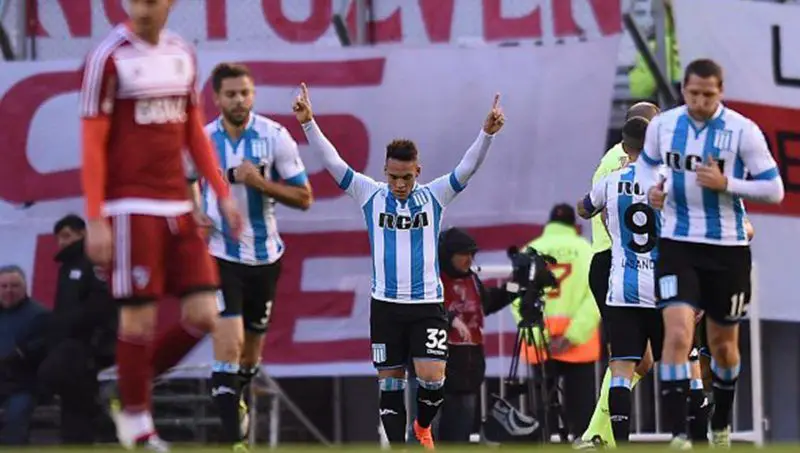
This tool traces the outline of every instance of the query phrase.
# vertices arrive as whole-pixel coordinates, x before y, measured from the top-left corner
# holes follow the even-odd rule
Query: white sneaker
[[[678,435],[680,436],[673,437],[670,443],[670,448],[674,450],[686,451],[692,449],[692,442],[684,435]]]
[[[111,415],[116,427],[117,438],[120,444],[127,450],[132,450],[136,448],[138,442],[143,442],[145,447],[149,450],[161,453],[169,452],[169,448],[168,444],[159,438],[155,431],[152,416],[149,412],[142,412],[134,414],[130,414],[116,408],[112,411]]]
[[[730,431],[730,427],[726,427],[725,429],[711,432],[711,448],[724,448],[729,449],[731,448]]]

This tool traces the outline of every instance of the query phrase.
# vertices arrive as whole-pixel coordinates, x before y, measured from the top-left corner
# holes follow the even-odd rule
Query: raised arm
[[[500,95],[496,93],[493,105],[477,138],[468,149],[453,171],[447,175],[441,176],[427,185],[432,193],[443,206],[448,204],[466,187],[467,183],[481,165],[485,158],[496,134],[503,126],[505,119],[499,104]]]
[[[453,171],[453,175],[461,187],[464,187],[483,162],[490,147],[495,134],[501,129],[505,121],[503,113],[499,103],[500,97],[499,93],[495,95],[492,107],[486,119],[483,127],[477,138],[466,152],[462,159]]]
[[[315,150],[325,168],[340,188],[363,205],[378,188],[378,183],[366,176],[353,170],[341,157],[334,146],[325,136],[313,118],[313,113],[307,87],[303,82],[301,88],[301,93],[296,99],[293,105],[293,110],[302,127],[311,148]]]

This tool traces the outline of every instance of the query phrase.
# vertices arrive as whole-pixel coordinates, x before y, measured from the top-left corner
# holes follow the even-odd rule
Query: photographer
[[[558,284],[544,291],[542,314],[545,328],[544,338],[538,328],[532,329],[534,339],[526,338],[527,345],[521,352],[522,358],[532,365],[544,362],[548,379],[545,383],[547,390],[554,389],[559,380],[563,381],[564,416],[567,424],[567,432],[574,438],[585,430],[591,417],[595,398],[594,379],[594,364],[600,357],[599,313],[588,285],[588,275],[592,252],[589,242],[578,234],[575,223],[576,217],[574,209],[564,203],[552,208],[549,221],[541,236],[527,245],[542,254],[552,256],[558,262],[549,266]],[[517,321],[531,322],[537,314],[519,300],[514,301],[513,312]],[[550,426],[558,426],[553,419]],[[551,401],[559,395],[553,394]]]
[[[476,274],[471,270],[475,254],[478,250],[475,240],[463,230],[452,228],[441,233],[439,243],[439,260],[444,291],[444,301],[451,327],[449,334],[449,356],[446,369],[445,398],[439,417],[437,441],[467,443],[476,419],[479,393],[485,372],[485,357],[483,343],[484,317],[502,309],[512,302],[514,297],[501,288],[485,288]]]

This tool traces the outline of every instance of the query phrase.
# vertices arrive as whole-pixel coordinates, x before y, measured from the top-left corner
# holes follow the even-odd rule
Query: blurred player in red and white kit
[[[121,304],[117,350],[118,382],[122,410],[114,413],[118,439],[123,446],[130,449],[140,442],[157,451],[168,451],[168,446],[156,435],[151,414],[151,380],[177,363],[213,326],[217,316],[216,297],[218,274],[193,217],[184,170],[183,150],[187,148],[200,174],[208,181],[220,198],[220,210],[234,232],[240,228],[240,219],[203,128],[204,122],[198,103],[196,59],[193,50],[182,38],[164,29],[173,0],[129,0],[131,22],[116,27],[88,56],[83,73],[80,106],[82,118],[83,157],[82,177],[89,223],[86,244],[88,255],[98,263],[110,265],[113,270],[112,293]],[[167,294],[182,298],[182,320],[159,338],[154,338],[157,310],[155,302]]]

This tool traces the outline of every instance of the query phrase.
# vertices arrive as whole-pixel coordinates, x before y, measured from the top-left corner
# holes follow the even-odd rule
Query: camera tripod
[[[553,433],[557,433],[562,443],[568,443],[568,426],[564,411],[560,401],[563,396],[563,391],[555,375],[552,379],[549,375],[547,363],[552,356],[549,342],[545,336],[543,319],[531,322],[523,320],[518,325],[517,339],[514,347],[509,374],[506,385],[511,388],[510,392],[516,395],[528,393],[530,402],[535,411],[534,416],[539,419],[542,427],[541,432],[541,441],[545,443],[550,442]],[[526,383],[516,382],[523,344],[529,340],[534,342],[535,328],[538,328],[540,340],[539,347],[533,348],[535,352],[535,363],[532,363],[526,348],[525,357],[527,362],[531,364],[528,378]]]

